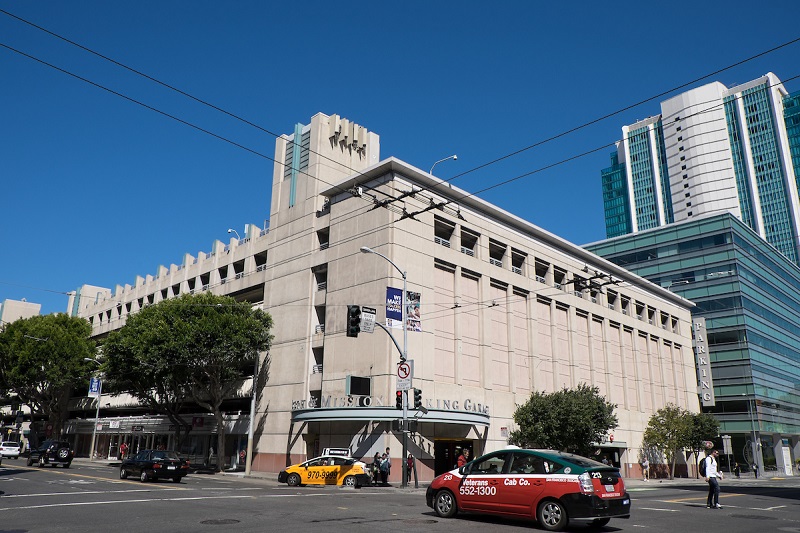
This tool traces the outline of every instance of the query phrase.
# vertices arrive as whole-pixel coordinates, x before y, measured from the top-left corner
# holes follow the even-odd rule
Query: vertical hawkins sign
[[[698,382],[698,393],[701,398],[701,402],[704,407],[715,406],[715,398],[714,393],[710,359],[707,342],[706,322],[704,317],[694,317],[692,322],[693,326],[694,348],[697,366]]]

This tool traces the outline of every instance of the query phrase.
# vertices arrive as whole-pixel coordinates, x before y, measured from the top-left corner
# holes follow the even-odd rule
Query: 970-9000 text
[[[471,495],[488,496],[492,496],[496,495],[497,489],[493,486],[463,486],[459,488],[459,493],[462,495]]]
[[[323,479],[334,478],[337,476],[337,472],[333,471],[325,472],[314,471],[310,471],[306,473],[308,479]]]

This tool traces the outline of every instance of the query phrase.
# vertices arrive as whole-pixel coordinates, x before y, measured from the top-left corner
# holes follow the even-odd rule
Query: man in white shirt
[[[718,480],[723,478],[722,474],[718,469],[717,459],[719,455],[718,450],[712,450],[705,459],[705,480],[709,485],[709,489],[707,501],[707,508],[718,509],[723,509],[719,502],[720,489]]]

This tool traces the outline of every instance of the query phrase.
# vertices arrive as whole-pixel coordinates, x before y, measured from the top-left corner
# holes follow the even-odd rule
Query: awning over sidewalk
[[[390,408],[353,408],[317,408],[292,411],[292,422],[299,422],[370,421],[392,421],[402,418],[402,410]],[[462,424],[469,425],[490,426],[490,418],[488,414],[466,411],[429,409],[424,415],[421,411],[409,411],[408,419],[424,423]]]

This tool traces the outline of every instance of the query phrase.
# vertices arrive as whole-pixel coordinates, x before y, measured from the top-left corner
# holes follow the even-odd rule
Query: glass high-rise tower
[[[622,128],[623,138],[612,157],[612,166],[602,171],[607,236],[611,238],[715,213],[730,212],[796,264],[800,261],[800,199],[797,192],[800,172],[800,93],[789,95],[778,78],[770,73],[760,78],[729,89],[718,81],[683,93],[661,103],[661,114]]]

